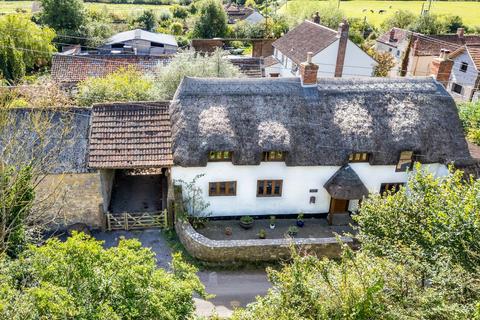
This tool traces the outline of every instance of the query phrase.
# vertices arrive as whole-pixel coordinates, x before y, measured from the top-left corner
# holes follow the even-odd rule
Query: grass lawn
[[[116,12],[123,14],[127,14],[131,12],[140,11],[147,9],[151,9],[158,12],[168,9],[170,7],[167,5],[156,5],[134,4],[115,4],[93,3],[88,3],[84,3],[87,8],[98,8],[100,9],[106,7],[109,11]],[[33,1],[4,1],[0,0],[0,14],[10,13],[14,13],[17,8],[23,9],[30,13],[31,11]]]
[[[358,17],[362,18],[366,16],[367,20],[378,27],[384,19],[399,9],[409,10],[419,15],[423,4],[428,7],[428,1],[372,1],[354,0],[352,1],[342,1],[339,6],[345,13],[347,17]],[[446,14],[457,15],[462,17],[464,23],[470,26],[480,26],[480,2],[443,1],[439,2],[432,1],[431,12],[441,15]],[[279,11],[295,17],[301,18],[309,16],[322,6],[326,6],[330,3],[327,1],[301,0],[289,0]],[[380,10],[386,10],[386,13],[380,14],[377,12]],[[374,9],[374,14],[369,11]]]

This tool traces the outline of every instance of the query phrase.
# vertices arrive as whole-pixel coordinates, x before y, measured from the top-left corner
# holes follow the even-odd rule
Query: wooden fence
[[[150,213],[128,213],[114,214],[108,213],[106,214],[107,222],[107,230],[130,230],[152,228],[167,228],[167,210],[163,211]]]

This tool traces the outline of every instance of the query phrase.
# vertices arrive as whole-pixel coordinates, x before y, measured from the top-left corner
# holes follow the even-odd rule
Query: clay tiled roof
[[[469,53],[478,71],[479,70],[480,72],[480,45],[476,45],[478,46],[467,46]]]
[[[273,55],[271,56],[269,56],[264,59],[264,67],[269,67],[274,65],[280,63]]]
[[[414,40],[415,55],[420,56],[435,56],[439,55],[441,49],[447,49],[452,52],[456,50],[460,47],[466,44],[469,45],[480,45],[480,35],[465,35],[462,39],[455,34],[450,34],[448,35],[429,35],[431,36],[415,35]]]
[[[124,68],[132,65],[137,67],[141,72],[156,72],[157,66],[167,64],[171,59],[171,55],[157,57],[137,55],[69,55],[55,54],[52,60],[52,77],[54,81],[65,83],[75,83],[84,80],[88,77],[102,77],[112,73],[120,68]]]
[[[306,20],[298,26],[290,31],[282,37],[275,41],[272,45],[281,52],[296,63],[299,64],[307,59],[307,53],[311,52],[315,55],[337,40],[337,31],[328,28],[310,21]]]
[[[92,107],[92,120],[90,136],[88,166],[94,168],[146,168],[172,166],[171,133],[168,102],[129,102],[125,103],[99,104]]]
[[[394,27],[390,30],[381,35],[377,40],[379,42],[387,44],[394,47],[397,47],[397,45],[406,39],[408,35],[408,31],[403,29]],[[392,29],[393,29],[394,33],[393,39],[390,39]]]

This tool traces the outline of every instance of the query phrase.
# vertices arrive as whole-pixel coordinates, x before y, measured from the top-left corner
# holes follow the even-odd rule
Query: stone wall
[[[104,220],[102,208],[103,199],[99,172],[93,173],[54,174],[46,176],[37,188],[36,198],[39,202],[35,205],[37,210],[45,210],[45,214],[47,221],[55,220],[56,227],[64,228],[69,225],[76,223],[83,223],[92,228],[102,228],[104,224]]]
[[[195,231],[193,227],[187,222],[177,220],[175,227],[178,236],[181,242],[189,253],[194,257],[204,261],[220,263],[243,261],[253,262],[266,261],[273,261],[290,258],[290,247],[292,244],[301,252],[306,252],[322,257],[334,258],[339,256],[341,252],[341,245],[337,242],[336,238],[309,238],[287,239],[263,239],[241,240],[213,240],[209,239]],[[348,237],[341,237],[342,242],[354,247],[354,240]]]

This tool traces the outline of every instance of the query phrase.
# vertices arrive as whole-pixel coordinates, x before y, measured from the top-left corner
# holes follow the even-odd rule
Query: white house
[[[394,27],[387,32],[381,35],[376,39],[375,50],[381,52],[387,52],[391,54],[395,61],[395,65],[392,69],[389,74],[390,77],[398,76],[401,69],[402,61],[409,45],[409,38],[408,40],[409,31],[399,28]]]
[[[108,39],[104,45],[99,48],[102,51],[125,53],[132,53],[140,55],[146,55],[155,56],[167,54],[175,54],[178,49],[178,45],[173,35],[149,32],[141,29],[136,29],[134,30],[126,31],[117,34]]]
[[[465,45],[450,54],[449,57],[453,62],[447,87],[447,89],[455,99],[466,101],[480,101],[480,46],[471,46]]]
[[[315,73],[318,68],[315,64],[306,62],[300,65],[301,78],[223,79],[184,78],[170,106],[173,161],[171,176],[173,180],[192,181],[198,174],[202,175],[197,182],[213,216],[272,215],[299,213],[333,213],[356,209],[359,200],[368,194],[396,188],[407,181],[408,172],[414,161],[419,161],[440,177],[447,172],[447,163],[458,163],[470,157],[454,101],[440,83],[431,78],[412,78],[390,79],[381,78],[345,79],[317,78]]]
[[[314,22],[306,20],[273,43],[274,51],[273,56],[267,58],[265,64],[265,73],[267,77],[286,77],[299,76],[299,67],[300,63],[306,60],[308,51],[313,53],[312,61],[319,65],[318,77],[372,77],[377,62],[354,43],[348,39],[349,25],[346,21],[342,22],[339,26],[338,32]]]

